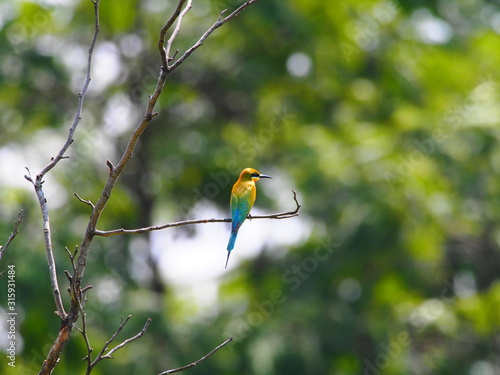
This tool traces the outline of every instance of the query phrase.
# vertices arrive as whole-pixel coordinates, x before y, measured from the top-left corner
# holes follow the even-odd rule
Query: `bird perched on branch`
[[[236,183],[234,184],[232,189],[230,203],[232,219],[232,229],[227,248],[228,252],[225,268],[227,268],[227,265],[231,251],[234,247],[235,242],[239,229],[247,217],[254,204],[256,197],[256,187],[255,182],[262,178],[273,178],[271,177],[260,173],[256,170],[251,168],[245,168],[241,173]]]

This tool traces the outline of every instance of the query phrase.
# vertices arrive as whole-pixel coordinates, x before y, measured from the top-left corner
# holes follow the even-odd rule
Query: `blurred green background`
[[[189,372],[193,374],[329,374],[336,375],[449,374],[492,375],[500,373],[500,170],[499,124],[500,8],[499,1],[358,1],[262,0],[214,33],[197,52],[171,76],[156,108],[160,114],[145,132],[98,225],[99,229],[134,228],[184,219],[228,217],[230,188],[243,167],[253,167],[275,178],[259,182],[255,213],[273,213],[295,209],[291,188],[297,191],[302,208],[300,217],[281,221],[253,220],[244,223],[228,266],[224,271],[229,224],[212,224],[174,228],[146,235],[95,238],[84,279],[93,286],[87,301],[90,341],[96,353],[119,325],[120,316],[133,315],[116,342],[138,333],[148,316],[153,319],[147,334],[96,367],[93,374],[152,374],[193,362],[232,335],[235,340]],[[21,207],[25,213],[20,233],[1,261],[0,270],[16,266],[17,346],[16,368],[7,367],[7,279],[0,277],[0,373],[29,374],[37,372],[59,329],[47,271],[40,210],[32,187],[24,178],[27,166],[34,176],[61,147],[75,112],[78,92],[82,86],[93,25],[91,1],[8,1],[0,3],[0,244],[5,244]],[[94,57],[93,78],[70,155],[45,178],[61,289],[68,288],[63,270],[71,267],[64,248],[74,249],[81,241],[90,209],[73,197],[73,193],[96,202],[107,175],[106,158],[116,163],[156,83],[160,60],[156,47],[159,30],[176,4],[172,1],[105,1],[101,5],[101,30]],[[182,53],[214,22],[222,8],[234,9],[240,1],[194,2],[174,46]],[[54,374],[84,373],[85,344],[75,329]]]

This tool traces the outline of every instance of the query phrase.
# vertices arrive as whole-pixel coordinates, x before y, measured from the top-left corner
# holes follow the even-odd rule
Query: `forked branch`
[[[113,359],[112,354],[119,350],[128,344],[142,337],[151,323],[151,318],[148,318],[145,324],[139,333],[123,341],[112,349],[108,350],[109,346],[115,339],[122,330],[127,323],[131,317],[130,315],[125,319],[121,318],[120,324],[118,328],[112,336],[106,342],[103,347],[94,360],[91,359],[93,349],[91,348],[85,331],[81,331],[85,338],[87,344],[87,348],[88,352],[86,357],[83,359],[87,361],[87,368],[86,375],[89,375],[94,367],[101,361],[105,359]]]
[[[205,40],[217,29],[227,22],[238,16],[242,12],[249,6],[255,3],[260,0],[248,0],[240,6],[226,17],[223,17],[227,10],[223,10],[216,21],[199,39],[195,44],[184,52],[175,62],[168,66],[168,70],[172,71],[176,68],[197,49],[202,46]],[[169,59],[169,55],[166,56],[167,62]]]
[[[181,26],[183,19],[187,12],[191,9],[192,5],[192,0],[187,0],[187,4],[186,5],[182,11],[178,13],[178,15],[174,29],[171,35],[166,44],[165,49],[166,65],[168,68],[169,62],[173,57],[171,59],[170,55],[170,51],[173,43],[177,36],[180,31]],[[163,56],[163,52],[161,49],[160,52]]]
[[[160,52],[163,67],[167,67],[167,56],[165,48],[165,38],[168,31],[179,16],[186,1],[187,0],[179,0],[176,8],[169,19],[161,29],[159,38],[158,43],[158,48]]]

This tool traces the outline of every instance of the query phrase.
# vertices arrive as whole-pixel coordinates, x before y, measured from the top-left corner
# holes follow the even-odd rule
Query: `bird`
[[[230,254],[234,247],[236,239],[239,229],[249,214],[252,207],[253,207],[256,197],[256,182],[261,178],[272,178],[271,176],[265,175],[252,168],[245,168],[240,174],[238,179],[232,188],[230,202],[232,225],[231,232],[227,248],[228,253],[225,268],[227,268],[227,266]]]

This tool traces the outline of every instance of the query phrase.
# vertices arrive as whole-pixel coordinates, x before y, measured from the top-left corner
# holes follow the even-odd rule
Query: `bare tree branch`
[[[86,375],[90,375],[93,369],[101,360],[108,359],[113,359],[112,354],[126,345],[142,337],[151,323],[151,318],[148,318],[144,326],[139,333],[130,338],[125,340],[114,348],[110,350],[106,353],[110,344],[114,341],[118,334],[120,333],[131,317],[130,314],[125,320],[121,317],[120,325],[114,334],[106,342],[103,347],[94,360],[92,360],[92,356],[93,348],[92,348],[87,334],[86,315],[83,309],[83,305],[81,305],[80,310],[82,318],[82,328],[75,327],[83,335],[87,350],[87,355],[82,359],[87,362]]]
[[[3,255],[7,249],[10,244],[14,239],[19,232],[19,227],[22,220],[24,216],[23,215],[23,210],[21,209],[18,214],[18,217],[14,224],[14,229],[8,239],[4,246],[0,246],[0,260],[2,259]]]
[[[207,354],[196,361],[184,366],[159,373],[158,375],[165,375],[174,373],[182,371],[193,367],[197,365],[209,357],[217,351],[233,340],[233,337],[230,337]]]
[[[83,358],[87,363],[86,375],[90,375],[94,367],[101,361],[105,359],[113,359],[112,354],[126,345],[142,337],[151,323],[151,318],[148,318],[144,326],[139,333],[132,337],[125,340],[114,348],[105,353],[108,349],[109,345],[111,344],[127,323],[131,317],[131,314],[124,320],[122,316],[119,327],[109,340],[107,340],[103,347],[94,360],[92,360],[92,351],[93,351],[88,338],[86,324],[86,316],[82,305],[80,309],[82,317],[82,329],[76,328],[79,332],[81,332],[87,348],[87,354],[85,358]]]
[[[215,223],[226,222],[231,222],[231,218],[217,219],[214,218],[210,219],[188,220],[164,224],[163,225],[153,226],[135,229],[123,229],[123,228],[107,231],[97,230],[93,233],[98,236],[108,237],[113,235],[122,234],[137,234],[155,231],[178,226],[197,224]],[[296,192],[292,190],[294,197],[293,197],[296,204],[295,210],[286,212],[267,215],[260,215],[256,216],[248,215],[248,219],[285,219],[298,216],[301,206],[298,201],[296,196]]]
[[[88,52],[87,69],[86,76],[82,90],[79,94],[77,109],[74,120],[70,128],[67,139],[58,154],[33,180],[29,174],[24,178],[33,183],[39,202],[42,212],[46,253],[48,261],[51,285],[57,309],[58,314],[62,322],[58,335],[55,341],[41,367],[38,375],[47,375],[51,374],[59,359],[60,354],[69,340],[73,326],[79,314],[80,296],[74,297],[75,290],[77,295],[81,294],[79,283],[75,289],[75,284],[71,285],[71,291],[73,295],[72,302],[72,306],[69,315],[65,312],[61,296],[57,278],[56,265],[53,253],[48,205],[42,187],[44,175],[50,171],[61,159],[65,158],[64,154],[73,142],[73,135],[81,119],[81,115],[85,96],[91,80],[91,69],[94,49],[100,29],[99,20],[99,0],[92,0],[94,8],[94,31]]]

